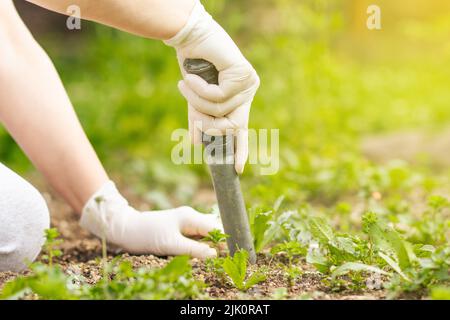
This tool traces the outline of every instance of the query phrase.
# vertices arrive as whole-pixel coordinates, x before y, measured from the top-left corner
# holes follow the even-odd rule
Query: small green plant
[[[380,257],[394,270],[402,276],[405,280],[409,280],[407,276],[401,271],[410,267],[413,259],[409,244],[404,240],[401,237],[393,228],[389,226],[374,213],[368,212],[363,217],[363,230],[368,235],[371,249],[375,249]]]
[[[35,263],[30,265],[31,275],[27,276],[20,276],[13,280],[5,284],[5,285],[0,296],[1,299],[20,299],[28,295],[35,294],[39,299],[54,300],[67,300],[78,299],[78,293],[69,289],[71,278],[64,273],[59,266],[51,266],[40,263]]]
[[[412,266],[406,269],[401,269],[399,273],[392,277],[391,281],[387,284],[387,288],[391,291],[391,296],[395,297],[405,292],[412,292],[450,284],[450,276],[449,272],[450,268],[450,246],[446,246],[437,249],[431,248],[426,248],[428,254],[424,254],[423,247],[415,247],[414,254],[421,257],[414,260]]]
[[[260,272],[256,272],[247,277],[248,256],[248,252],[244,250],[240,250],[235,253],[233,257],[228,256],[224,259],[223,264],[223,269],[227,275],[228,275],[235,287],[242,291],[245,291],[257,284],[265,280],[266,276]]]
[[[293,285],[296,279],[300,277],[303,273],[302,269],[294,265],[295,261],[300,257],[304,257],[307,253],[307,249],[300,243],[296,241],[288,241],[290,242],[285,242],[275,245],[271,250],[271,254],[275,254],[284,253],[288,259],[288,265],[282,265],[290,285]]]
[[[450,233],[447,231],[450,230],[450,219],[446,218],[445,212],[450,208],[450,203],[446,198],[439,196],[430,196],[427,202],[428,208],[423,213],[420,219],[415,220],[411,222],[411,227],[408,231],[408,240],[414,243],[422,243],[427,244],[442,245],[450,242]]]
[[[62,254],[61,250],[55,248],[63,242],[63,240],[59,239],[60,234],[56,228],[45,229],[45,236],[46,240],[44,246],[44,248],[45,254],[41,257],[47,261],[50,267],[53,265],[53,258],[61,256]]]
[[[284,200],[284,196],[278,197],[273,205],[273,208],[269,209],[262,207],[256,207],[251,209],[249,213],[249,220],[251,232],[254,240],[254,246],[256,252],[260,252],[274,239],[281,227],[283,220],[284,216],[283,214],[278,217],[277,213],[282,204]]]
[[[221,248],[220,243],[224,242],[228,237],[229,239],[229,235],[224,233],[220,230],[219,229],[215,229],[211,231],[210,231],[207,236],[202,239],[205,241],[207,241],[212,242],[213,246],[217,251],[219,254],[221,250]]]
[[[207,236],[202,239],[206,241],[212,242],[212,246],[217,250],[218,254],[219,256],[220,254],[222,249],[220,245],[222,243],[228,238],[229,238],[229,235],[224,233],[220,230],[219,229],[215,229],[211,231],[210,231]]]
[[[29,265],[30,275],[19,276],[5,284],[0,295],[0,299],[20,299],[27,296],[34,295],[40,299],[168,299],[189,299],[201,296],[201,290],[205,285],[192,277],[192,269],[187,256],[179,256],[172,259],[165,267],[158,269],[141,268],[134,271],[130,262],[126,261],[120,261],[120,258],[116,258],[106,264],[103,257],[100,261],[103,277],[93,285],[89,283],[81,276],[76,278],[65,273],[60,266],[53,266],[53,257],[61,255],[61,251],[54,248],[62,242],[58,238],[60,233],[55,229],[50,229],[45,232],[47,240],[44,245],[45,254],[44,258],[48,260],[48,264],[36,262]]]
[[[309,245],[307,256],[306,255],[307,262],[313,264],[321,273],[329,273],[331,268],[331,267],[340,265],[344,263],[353,261],[364,260],[366,253],[366,249],[365,244],[358,237],[345,234],[336,234],[326,220],[320,217],[310,217],[307,222],[307,228],[311,235],[312,239]]]
[[[174,258],[164,267],[160,269],[155,269],[141,268],[134,270],[130,262],[125,261],[114,263],[111,269],[111,279],[107,278],[103,278],[96,284],[92,286],[84,286],[81,297],[91,299],[101,300],[106,299],[144,299],[148,300],[171,299],[189,299],[201,297],[201,290],[204,286],[204,284],[192,278],[192,268],[189,262],[189,257],[185,256],[179,256]]]
[[[46,240],[43,246],[45,254],[41,257],[47,261],[47,265],[40,262],[30,263],[28,268],[32,271],[30,276],[20,276],[13,280],[5,284],[0,297],[2,299],[17,299],[29,294],[34,294],[43,299],[76,299],[76,294],[72,293],[68,288],[70,284],[71,280],[62,270],[59,266],[54,266],[53,261],[54,257],[62,256],[61,250],[54,248],[64,242],[59,238],[60,234],[56,228],[45,229],[45,236]]]
[[[224,234],[221,230],[217,229],[213,229],[215,230],[210,231],[207,236],[202,239],[205,241],[209,241],[216,245],[217,245],[220,243],[225,241],[229,236],[228,234]]]
[[[296,241],[287,241],[276,245],[272,247],[271,251],[271,254],[275,254],[282,253],[286,254],[290,264],[297,258],[299,257],[306,256],[307,252],[307,248],[304,247],[300,242]]]
[[[299,267],[292,265],[288,265],[290,266],[284,266],[285,273],[290,286],[292,286],[296,283],[294,282],[303,275],[303,270]]]
[[[32,264],[30,267],[32,274],[28,276],[20,276],[4,285],[0,299],[19,299],[27,295],[34,294],[40,299],[92,299],[96,300],[111,299],[189,299],[201,297],[201,290],[205,285],[193,278],[188,256],[180,256],[172,259],[165,267],[158,269],[141,268],[134,271],[130,262],[115,260],[109,264],[108,277],[100,279],[96,284],[92,285],[86,282],[75,284],[72,277],[67,275],[58,267],[52,267],[39,263]]]
[[[391,298],[397,296],[404,292],[413,292],[445,284],[450,281],[450,276],[448,272],[450,264],[450,247],[442,246],[438,248],[428,245],[417,244],[413,245],[407,241],[390,225],[375,213],[369,212],[363,216],[362,228],[368,237],[367,241],[354,236],[335,233],[325,219],[312,216],[306,224],[315,242],[311,242],[307,255],[307,262],[312,263],[321,273],[332,275],[323,280],[336,291],[346,287],[357,291],[367,283],[361,274],[379,274],[379,286],[383,281],[383,286],[389,290]],[[391,269],[395,274],[386,269]],[[445,202],[438,200],[441,204]]]
[[[250,216],[250,228],[253,236],[254,242],[255,251],[259,252],[273,239],[274,235],[274,227],[271,228],[271,221],[273,217],[273,211],[268,211],[266,212],[257,212]]]
[[[224,270],[223,267],[224,260],[225,258],[220,257],[216,257],[214,258],[210,258],[206,259],[205,264],[206,270],[215,274],[221,280],[219,281],[226,282],[227,280],[227,275]]]

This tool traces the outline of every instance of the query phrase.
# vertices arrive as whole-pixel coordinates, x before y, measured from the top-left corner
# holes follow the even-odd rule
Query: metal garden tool
[[[211,136],[203,133],[201,138],[206,149],[207,160],[212,178],[225,233],[230,236],[227,240],[227,244],[232,256],[238,249],[245,249],[249,254],[249,260],[252,264],[256,262],[256,255],[250,230],[248,218],[245,204],[240,185],[239,177],[235,170],[234,163],[234,135],[218,136]],[[202,59],[186,59],[184,62],[184,68],[188,74],[195,74],[201,77],[210,84],[218,84],[218,72],[214,65],[207,61]]]

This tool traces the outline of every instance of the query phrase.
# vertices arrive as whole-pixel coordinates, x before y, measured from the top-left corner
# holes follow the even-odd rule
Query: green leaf
[[[334,239],[329,243],[328,247],[330,251],[332,257],[334,261],[334,264],[339,265],[344,262],[350,261],[354,261],[358,259],[356,249],[356,245],[351,238],[340,236]]]
[[[382,252],[378,252],[379,255],[387,264],[391,266],[393,270],[394,270],[402,277],[407,281],[411,281],[403,272],[397,262],[396,262],[391,258],[387,255]]]
[[[225,272],[230,278],[235,286],[239,289],[243,289],[243,280],[242,276],[239,271],[239,268],[234,264],[232,260],[231,261],[228,257],[224,260],[223,264],[223,268]]]
[[[291,241],[287,242],[281,243],[271,248],[271,254],[276,254],[281,252],[285,252],[289,257],[300,256],[305,256],[307,253],[307,249],[300,243],[296,241]]]
[[[288,211],[281,214],[280,214],[276,220],[271,223],[269,221],[269,227],[266,231],[263,239],[260,243],[258,250],[254,249],[258,252],[259,252],[269,244],[275,237],[285,223],[289,220],[293,213],[292,211]]]
[[[411,266],[410,255],[406,247],[406,243],[395,230],[382,221],[373,213],[367,213],[363,218],[363,226],[364,230],[369,236],[377,248],[389,254],[393,254],[397,258],[399,267],[404,270]]]
[[[244,284],[247,268],[247,264],[248,254],[245,250],[236,251],[233,257],[229,256],[225,258],[223,265],[224,270],[231,279],[237,288],[241,290],[245,290]]]
[[[257,247],[255,247],[256,252],[260,252],[263,249],[272,241],[279,230],[280,230],[281,226],[276,222],[271,223],[273,224],[269,224],[270,226],[266,231],[265,233],[262,241],[260,241]]]
[[[226,240],[229,236],[228,234],[224,234],[221,230],[217,229],[213,229],[215,230],[210,231],[207,236],[203,238],[203,240],[212,242],[215,244],[217,244]]]
[[[317,251],[309,251],[306,257],[306,261],[311,264],[315,266],[317,270],[323,273],[328,273],[329,269],[331,265],[326,257],[321,253]]]
[[[6,283],[3,288],[0,297],[1,301],[6,299],[10,300],[14,300],[18,299],[24,295],[29,289],[26,280],[27,279],[23,277],[19,277],[15,279]]]
[[[310,231],[314,238],[318,240],[323,243],[327,243],[333,240],[334,239],[334,235],[333,231],[331,227],[325,219],[320,217],[311,217],[308,224],[309,226]]]
[[[386,272],[377,267],[365,264],[352,262],[349,262],[342,265],[335,269],[332,273],[332,277],[333,279],[339,276],[341,276],[348,273],[349,272],[360,272],[364,271],[366,272],[377,273],[385,275],[389,275],[390,274]]]
[[[253,273],[247,280],[245,284],[245,290],[247,290],[257,284],[266,280],[266,276],[262,273],[256,272],[257,273]]]
[[[271,211],[267,212],[261,213],[255,215],[251,229],[254,240],[255,251],[260,252],[263,248],[271,239],[265,239],[265,235],[270,226],[269,222],[271,219]]]
[[[232,258],[229,256],[224,259],[223,265],[223,269],[230,278],[235,286],[240,290],[244,291],[249,289],[254,285],[265,280],[265,276],[260,272],[256,272],[249,277],[245,282],[247,271],[248,252],[244,250],[241,250],[236,252]]]
[[[285,197],[286,196],[282,195],[278,197],[275,202],[273,206],[273,210],[276,212],[278,211],[285,198]]]
[[[54,240],[60,236],[60,235],[59,231],[55,228],[50,228],[45,230],[45,234],[46,240],[50,242]]]
[[[191,271],[191,266],[189,263],[189,257],[187,256],[177,256],[172,259],[165,267],[158,271],[161,276],[165,276],[169,278],[169,281],[174,281],[178,279],[182,275]]]
[[[59,267],[50,267],[40,263],[36,263],[30,266],[33,274],[29,276],[20,276],[6,284],[2,292],[2,299],[15,299],[19,298],[28,291],[35,293],[42,299],[64,300],[69,299],[74,299],[77,297],[71,293],[67,286],[69,279]]]

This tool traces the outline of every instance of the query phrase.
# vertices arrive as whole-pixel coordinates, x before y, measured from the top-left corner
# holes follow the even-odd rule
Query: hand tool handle
[[[210,136],[203,133],[202,139],[205,146],[210,152],[207,156],[209,160],[208,162],[211,174],[225,233],[231,236],[227,240],[228,247],[232,256],[239,249],[245,249],[249,254],[249,260],[252,264],[256,262],[256,255],[250,230],[247,212],[241,189],[239,178],[235,170],[234,163],[234,135],[220,136]],[[201,77],[210,84],[219,84],[218,76],[219,74],[215,66],[206,60],[200,59],[186,59],[183,64],[186,72],[197,75]]]

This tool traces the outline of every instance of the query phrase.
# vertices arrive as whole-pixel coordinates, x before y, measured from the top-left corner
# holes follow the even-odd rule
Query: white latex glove
[[[197,258],[215,257],[217,254],[216,250],[203,243],[197,242],[185,236],[205,236],[213,229],[224,230],[219,219],[214,215],[208,215],[202,214],[189,207],[181,207],[171,210],[140,212],[129,206],[127,200],[120,194],[112,181],[108,181],[90,198],[84,207],[80,221],[81,226],[100,238],[104,235],[109,244],[134,254],[153,254],[161,256],[172,255],[190,255]]]
[[[175,48],[184,80],[180,81],[179,88],[182,94],[188,100],[189,116],[189,128],[192,141],[196,144],[201,143],[201,130],[211,135],[223,135],[231,131],[236,137],[235,166],[237,172],[242,173],[248,157],[248,124],[251,105],[255,94],[259,86],[259,78],[255,70],[242,54],[231,38],[224,30],[205,10],[199,0],[195,6],[186,25],[172,38],[166,41],[166,44]],[[210,85],[197,75],[187,74],[183,67],[183,61],[188,58],[206,60],[215,65],[219,73],[219,85]]]

